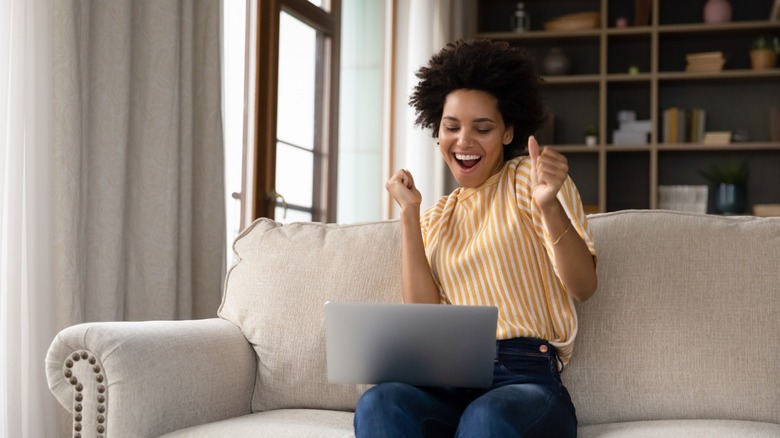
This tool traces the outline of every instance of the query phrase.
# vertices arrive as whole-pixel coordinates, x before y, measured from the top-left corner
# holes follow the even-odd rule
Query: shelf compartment
[[[709,82],[692,82],[686,81],[666,83],[659,89],[657,123],[658,140],[663,139],[663,111],[670,107],[676,107],[688,110],[694,107],[702,108],[707,111],[706,118],[705,131],[745,131],[752,142],[768,142],[770,138],[770,108],[779,106],[778,97],[780,93],[780,81],[747,81],[740,81],[740,87],[730,86],[715,87]],[[745,96],[750,96],[750,105],[741,104],[737,111],[729,102],[745,102]]]
[[[567,14],[601,10],[601,0],[559,0],[552,2],[545,0],[523,0],[524,9],[530,18],[530,31],[543,31],[545,22]],[[517,0],[484,0],[479,2],[477,11],[478,17],[478,33],[508,33],[512,31],[511,20],[516,9]],[[526,34],[531,32],[522,32]]]
[[[583,145],[586,128],[599,126],[598,114],[599,102],[599,85],[585,84],[557,84],[553,86],[547,85],[543,90],[547,104],[553,114],[553,130],[552,145]]]
[[[608,152],[607,157],[607,178],[606,211],[613,211],[631,209],[645,209],[650,208],[650,153],[637,148],[628,151]],[[608,151],[615,150],[607,147]]]
[[[632,66],[638,68],[639,72],[643,73],[647,73],[651,71],[651,39],[649,35],[639,34],[641,35],[622,36],[618,38],[614,36],[609,36],[607,46],[607,70],[608,74],[628,74]]]
[[[702,1],[657,0],[659,3],[659,22],[660,26],[669,25],[703,24],[703,7],[706,2]],[[747,1],[743,0],[739,1],[731,0],[732,11],[732,21],[735,23],[755,21],[768,20],[772,8],[773,0],[753,0]],[[724,26],[722,25],[707,25],[710,26]]]
[[[780,149],[768,150],[755,150],[725,149],[707,151],[699,150],[662,150],[658,156],[658,185],[696,185],[700,184],[711,185],[699,172],[717,164],[747,162],[748,167],[747,200],[748,206],[746,211],[750,212],[754,204],[780,203],[780,174],[775,166],[766,166],[767,162],[780,162]],[[714,189],[710,186],[708,205],[708,213],[714,213]]]
[[[651,87],[649,83],[643,82],[616,82],[608,84],[607,89],[607,109],[606,113],[607,143],[616,146],[623,146],[619,144],[615,144],[614,135],[614,130],[619,129],[618,112],[623,110],[634,111],[636,114],[636,120],[650,120],[652,124],[650,107],[651,97]],[[641,145],[624,145],[629,148],[634,148],[641,147]],[[649,133],[648,135],[648,146],[651,139]]]
[[[599,192],[598,188],[599,174],[599,154],[573,153],[556,147],[557,150],[563,153],[567,157],[569,168],[569,175],[572,179],[577,187],[584,205],[591,205],[598,209],[599,201]],[[589,148],[593,150],[598,148]]]

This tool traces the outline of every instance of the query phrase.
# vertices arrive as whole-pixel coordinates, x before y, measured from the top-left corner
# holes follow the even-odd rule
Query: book
[[[646,26],[650,24],[650,16],[651,12],[652,0],[635,0],[635,9],[634,26]]]
[[[722,70],[725,63],[725,58],[722,52],[718,51],[713,51],[707,52],[690,53],[686,55],[686,72],[717,72]]]
[[[686,109],[675,107],[668,107],[662,114],[663,124],[662,141],[667,144],[684,143],[701,143],[704,138],[704,134],[706,130],[706,110],[702,108],[696,107]]]

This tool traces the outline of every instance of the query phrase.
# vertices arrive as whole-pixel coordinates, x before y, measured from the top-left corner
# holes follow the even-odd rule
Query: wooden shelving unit
[[[750,44],[757,35],[767,34],[780,37],[780,22],[768,20],[773,0],[732,1],[732,22],[721,24],[702,24],[703,1],[654,0],[650,8],[648,25],[619,28],[613,25],[619,16],[634,20],[636,0],[524,0],[525,8],[531,17],[532,30],[518,34],[509,30],[509,18],[518,2],[505,0],[470,0],[474,19],[471,31],[473,37],[502,40],[527,48],[541,65],[544,55],[553,47],[562,48],[573,62],[573,71],[566,76],[545,76],[547,102],[555,115],[553,145],[569,157],[571,173],[580,190],[584,203],[596,211],[611,211],[629,208],[658,208],[658,184],[706,184],[699,171],[715,162],[747,160],[750,167],[748,186],[748,204],[780,203],[780,141],[770,141],[769,107],[780,107],[780,68],[752,71],[749,61]],[[742,131],[748,134],[750,141],[722,145],[706,145],[695,143],[663,144],[663,110],[672,106],[683,108],[701,107],[707,109],[707,131]],[[613,144],[612,131],[618,128],[617,115],[618,110],[634,110],[639,120],[650,120],[652,128],[647,146]],[[585,11],[600,11],[601,23],[599,28],[573,31],[545,31],[542,23],[565,14]],[[690,52],[723,51],[727,60],[723,71],[711,73],[685,72],[685,55]],[[596,146],[584,146],[584,131],[587,126],[599,127],[600,141]],[[629,74],[629,66],[637,66],[639,73]]]

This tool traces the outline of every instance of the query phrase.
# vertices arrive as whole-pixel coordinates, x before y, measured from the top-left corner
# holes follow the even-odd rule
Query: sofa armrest
[[[182,428],[251,413],[251,405],[257,366],[255,352],[238,327],[225,320],[215,318],[206,320],[86,323],[64,329],[56,336],[47,353],[46,370],[49,387],[60,403],[73,414],[73,427],[82,437],[107,436],[114,438],[125,437],[154,437]]]

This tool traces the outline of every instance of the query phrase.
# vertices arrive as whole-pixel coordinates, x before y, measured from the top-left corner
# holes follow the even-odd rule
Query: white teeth
[[[458,160],[462,161],[467,160],[476,160],[480,158],[480,157],[481,156],[477,155],[456,154],[455,153],[455,158]]]

